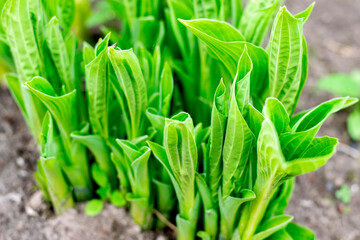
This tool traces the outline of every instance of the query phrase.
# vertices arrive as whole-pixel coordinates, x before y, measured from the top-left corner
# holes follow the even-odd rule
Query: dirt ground
[[[54,216],[48,206],[40,201],[40,197],[35,187],[32,174],[36,167],[36,162],[38,155],[36,147],[18,109],[7,90],[0,88],[0,240],[77,240],[81,239],[104,240],[165,240],[169,237],[161,233],[147,232],[142,234],[138,227],[132,223],[125,210],[108,205],[100,215],[94,218],[87,217],[83,213],[84,206],[80,205],[61,216]],[[331,118],[324,126],[319,135],[328,135],[339,138],[341,143],[336,154],[325,167],[316,172],[297,178],[297,182],[292,200],[288,209],[288,214],[295,216],[295,221],[311,228],[316,232],[318,240],[360,240],[360,153],[357,143],[351,142],[346,131],[345,124],[348,112],[344,111]],[[305,27],[305,32],[309,47],[310,58],[309,75],[300,104],[298,109],[305,109],[316,105],[333,96],[320,92],[316,87],[316,80],[329,73],[336,72],[349,72],[354,69],[360,69],[360,2],[351,0],[318,0],[313,13]],[[350,204],[345,204],[335,198],[335,192],[344,184],[348,185],[353,194]],[[288,0],[286,5],[293,12],[299,12],[309,5],[312,1],[304,0]]]

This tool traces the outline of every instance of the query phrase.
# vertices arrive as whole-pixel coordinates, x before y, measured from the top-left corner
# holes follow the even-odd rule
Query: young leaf
[[[46,41],[50,51],[53,60],[56,67],[62,83],[65,86],[66,92],[70,92],[75,89],[74,79],[72,79],[71,73],[70,58],[66,50],[65,43],[63,36],[60,30],[60,26],[57,18],[53,17],[49,22],[46,27]]]
[[[291,236],[293,240],[315,240],[315,234],[310,230],[302,226],[298,225],[294,223],[289,223],[286,228],[286,232]]]
[[[181,195],[179,200],[180,206],[180,213],[183,218],[188,219],[190,218],[191,210],[195,203],[195,173],[197,166],[197,153],[193,123],[191,117],[185,113],[180,113],[170,119],[166,119],[164,134],[164,145],[169,164],[174,176],[180,187]]]
[[[284,215],[285,216],[277,216],[270,219],[263,223],[259,228],[258,233],[254,235],[253,239],[256,240],[262,240],[266,238],[274,233],[279,230],[286,227],[287,224],[292,221],[293,217]]]
[[[99,134],[106,139],[108,138],[108,121],[109,99],[110,83],[107,69],[108,67],[108,48],[107,48],[110,36],[110,34],[108,34],[103,41],[99,42],[96,49],[96,55],[95,59],[88,64],[85,68],[86,83],[89,113],[89,117],[93,130],[95,134]]]
[[[276,14],[275,14],[281,4],[282,0],[249,0],[244,10],[240,23],[239,29],[244,35],[245,39],[249,42],[255,44],[253,45],[261,46],[266,38],[271,26],[271,24]]]
[[[111,193],[110,200],[111,203],[118,207],[122,207],[125,206],[126,202],[126,200],[123,195],[122,195],[120,191],[116,190]]]
[[[222,62],[231,77],[234,78],[236,74],[239,60],[239,56],[241,56],[245,48],[246,47],[253,64],[251,87],[251,93],[257,96],[261,96],[268,86],[267,83],[268,55],[264,50],[249,43],[246,43],[240,33],[235,29],[223,22],[212,20],[180,20],[189,30],[206,44],[216,58]],[[218,31],[215,29],[226,30],[224,31]],[[229,31],[229,35],[223,33]]]
[[[224,200],[231,194],[235,187],[234,184],[235,179],[239,179],[243,172],[248,161],[254,138],[254,137],[244,118],[245,110],[245,106],[247,106],[250,100],[249,98],[250,88],[250,76],[252,68],[251,61],[246,49],[246,47],[240,58],[238,68],[238,72],[234,81],[230,99],[230,102],[227,125],[223,151],[223,172],[222,193]]]
[[[221,80],[219,85],[214,96],[214,102],[212,110],[211,122],[210,131],[210,136],[208,146],[208,156],[206,157],[205,166],[206,177],[211,193],[212,198],[216,202],[218,198],[218,190],[221,182],[222,164],[221,160],[225,133],[225,128],[227,116],[227,98],[226,87],[223,81]]]
[[[359,141],[360,139],[360,129],[358,126],[358,125],[360,121],[360,111],[358,110],[353,110],[355,111],[351,112],[347,120],[347,127],[349,134],[350,135],[352,139]]]
[[[300,85],[302,68],[301,67],[303,52],[302,44],[303,36],[303,29],[302,31],[303,21],[294,17],[284,6],[279,12],[276,18],[271,35],[269,49],[269,71],[270,91],[270,95],[279,99],[284,105],[288,112],[292,113],[294,99],[297,94]]]
[[[30,81],[32,77],[40,75],[43,69],[43,64],[38,51],[36,38],[34,34],[29,7],[29,0],[8,0],[4,6],[1,18],[2,25],[6,34],[12,52],[19,78],[22,83]]]
[[[114,90],[123,110],[126,120],[127,132],[127,136],[130,140],[135,138],[141,136],[144,125],[143,117],[147,106],[147,97],[146,84],[140,68],[138,60],[132,50],[116,50],[112,48],[109,48],[109,57],[116,74],[117,79],[111,79]]]
[[[85,214],[92,217],[97,216],[99,214],[100,214],[104,207],[104,201],[99,199],[92,199],[86,204],[85,209]]]

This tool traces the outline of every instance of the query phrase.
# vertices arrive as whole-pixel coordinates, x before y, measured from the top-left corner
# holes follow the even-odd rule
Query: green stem
[[[264,215],[274,190],[273,185],[273,181],[269,181],[270,185],[269,183],[265,188],[264,187],[262,192],[258,193],[256,199],[249,203],[245,208],[240,221],[239,228],[239,232],[241,236],[242,234],[241,240],[251,240],[256,231],[256,230]]]

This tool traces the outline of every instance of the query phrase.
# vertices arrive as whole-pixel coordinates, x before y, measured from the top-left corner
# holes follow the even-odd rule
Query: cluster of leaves
[[[343,73],[339,73],[331,74],[319,80],[318,85],[320,89],[321,89],[339,96],[349,96],[353,97],[358,98],[360,97],[360,71],[354,71],[349,74]],[[360,141],[360,130],[359,126],[360,120],[360,106],[358,103],[347,119],[347,127],[349,134],[353,140]]]
[[[120,18],[121,29],[108,34],[93,47],[87,43],[80,44],[70,32],[75,20],[75,1],[53,1],[25,0],[7,0],[1,17],[5,34],[15,63],[16,73],[6,75],[9,86],[42,151],[35,176],[45,196],[59,213],[73,206],[76,201],[89,201],[85,213],[96,216],[102,209],[106,200],[119,206],[129,207],[132,219],[144,229],[162,228],[170,222],[176,222],[178,240],[205,239],[239,239],[243,240],[282,239],[314,239],[315,235],[311,231],[292,222],[292,216],[283,215],[291,195],[295,177],[315,170],[324,165],[334,152],[338,140],[328,137],[316,137],[319,128],[330,115],[355,103],[356,99],[347,97],[333,99],[309,110],[293,115],[306,80],[308,63],[307,48],[302,29],[314,5],[294,16],[277,0],[249,0],[244,10],[240,0],[176,0],[158,1],[108,0],[105,6]],[[261,48],[271,28],[271,35],[267,49]]]

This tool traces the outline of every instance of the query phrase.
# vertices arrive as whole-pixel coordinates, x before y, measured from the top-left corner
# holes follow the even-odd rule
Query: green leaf
[[[66,180],[64,175],[63,175],[60,163],[63,160],[60,160],[61,156],[57,156],[48,158],[40,158],[40,163],[45,174],[49,193],[50,193],[51,200],[57,214],[60,214],[66,210],[75,206],[74,200],[72,196],[71,188],[68,184]]]
[[[92,199],[86,204],[85,209],[85,214],[92,217],[97,216],[99,214],[100,214],[104,207],[104,201],[99,199]]]
[[[276,0],[249,0],[244,10],[240,23],[239,29],[244,35],[245,39],[249,42],[255,44],[253,45],[261,46],[264,42],[268,34],[271,27],[272,22],[274,19],[277,11],[282,1]]]
[[[315,5],[315,2],[313,2],[307,9],[302,12],[299,13],[295,15],[296,18],[301,19],[301,17],[304,23],[307,21],[311,14]]]
[[[280,10],[277,16],[272,30],[269,47],[269,70],[270,92],[270,96],[276,97],[282,102],[289,113],[291,114],[296,104],[295,100],[300,87],[302,72],[303,46],[303,23],[302,19],[298,19],[291,15],[291,13],[284,7],[280,9]]]
[[[1,18],[5,33],[12,52],[15,64],[21,83],[31,80],[32,77],[40,75],[43,70],[43,64],[38,49],[37,41],[35,36],[31,19],[28,0],[8,0],[4,6]]]
[[[321,89],[332,93],[341,96],[359,97],[360,95],[360,71],[354,71],[350,74],[339,73],[331,74],[322,78],[318,81],[318,85]]]
[[[147,141],[148,146],[149,146],[152,151],[152,152],[156,158],[162,165],[165,169],[169,175],[172,183],[174,187],[177,198],[180,199],[182,198],[181,194],[180,184],[175,177],[175,176],[169,162],[166,152],[165,148],[158,144],[153,142]]]
[[[101,199],[105,201],[105,200],[109,198],[111,193],[111,187],[109,183],[106,184],[106,185],[97,189],[96,192],[100,197]]]
[[[79,119],[78,113],[76,105],[76,90],[61,96],[57,96],[53,88],[47,80],[43,78],[39,77],[34,77],[31,81],[24,83],[30,90],[47,108],[50,112],[54,118],[62,134],[66,141],[65,148],[70,146],[69,139],[71,132],[78,129],[79,125],[78,119]]]
[[[273,216],[281,215],[285,214],[285,210],[287,207],[289,203],[291,197],[295,182],[295,178],[290,178],[282,184],[281,184],[272,197],[272,198],[268,206],[267,205],[266,213],[264,217],[263,221],[269,219]]]
[[[105,39],[98,43],[96,49],[96,58],[92,61],[85,67],[86,90],[88,101],[89,117],[93,130],[95,134],[99,134],[105,138],[108,138],[108,121],[109,99],[110,83],[107,69],[108,67],[108,48],[107,48],[110,36],[109,33],[105,38]]]
[[[89,63],[95,59],[95,51],[93,47],[89,44],[86,42],[84,42],[83,51],[83,56],[84,64],[85,66],[89,64]]]
[[[6,81],[11,93],[14,98],[16,102],[27,122],[28,122],[28,118],[26,109],[24,101],[22,94],[22,89],[21,91],[22,86],[20,80],[16,74],[12,74],[10,73],[5,75]]]
[[[224,65],[230,76],[235,77],[239,60],[239,56],[241,56],[246,46],[248,54],[252,60],[253,66],[251,86],[251,94],[257,96],[261,96],[266,91],[268,86],[267,82],[268,56],[266,52],[261,48],[255,46],[250,43],[246,43],[240,33],[235,29],[230,30],[231,26],[225,23],[213,20],[194,20],[188,21],[184,20],[180,20],[189,30],[206,44],[213,54],[215,58],[221,61]],[[221,31],[216,31],[216,29],[222,29],[230,33],[230,36]],[[198,22],[202,23],[198,27]]]
[[[234,81],[231,94],[227,125],[223,150],[223,167],[222,194],[224,199],[231,194],[235,187],[234,183],[236,179],[240,178],[244,171],[248,161],[254,139],[254,136],[251,131],[244,118],[245,110],[245,106],[247,106],[250,100],[249,98],[250,86],[251,61],[247,52],[246,47],[240,59],[238,72]]]
[[[105,141],[100,136],[94,135],[85,135],[79,132],[74,132],[70,135],[74,140],[82,144],[88,148],[94,155],[99,168],[104,172],[106,173],[108,180],[113,188],[116,184],[116,177],[115,170],[110,158],[110,153]],[[105,185],[101,185],[97,182],[100,186],[104,186]]]
[[[108,179],[106,172],[101,169],[97,163],[93,163],[91,169],[92,176],[95,182],[101,187],[105,187],[108,183],[109,180]]]
[[[284,215],[285,216],[277,216],[270,219],[263,223],[260,227],[258,231],[259,232],[255,234],[253,238],[255,240],[260,240],[264,239],[268,237],[279,230],[286,227],[287,224],[292,221],[293,217]]]
[[[273,234],[269,237],[266,238],[266,240],[293,240],[293,238],[287,233],[285,229],[282,229],[278,231]]]
[[[61,140],[57,129],[52,118],[51,114],[48,111],[47,113],[44,117],[41,134],[40,133],[41,139],[41,154],[44,158],[57,156],[59,154],[63,154],[64,149],[63,148],[61,144]]]
[[[360,129],[358,126],[360,122],[360,111],[358,110],[353,110],[355,111],[351,112],[347,120],[347,128],[350,135],[352,139],[359,141],[360,139]]]
[[[249,112],[247,120],[248,125],[257,139],[261,129],[262,123],[264,119],[263,115],[252,105],[250,103],[248,106]]]
[[[326,164],[326,163],[336,151],[336,147],[338,143],[337,139],[332,138],[328,137],[321,137],[317,138],[314,138],[311,142],[307,149],[302,151],[301,157],[290,161],[291,162],[286,162],[286,171],[289,176],[295,176],[303,174],[314,171]]]
[[[291,129],[290,128],[289,126],[290,122],[289,116],[284,106],[278,99],[274,98],[268,98],[265,103],[264,110],[263,108],[263,113],[267,118],[271,120],[275,127],[279,135],[282,133],[286,132]]]
[[[205,180],[203,176],[197,173],[196,174],[196,181],[198,188],[204,207],[204,220],[205,230],[212,238],[216,238],[218,230],[218,214],[215,203],[215,199],[213,199],[209,188],[206,184]]]
[[[192,51],[192,47],[194,47],[190,45],[196,43],[190,37],[187,33],[186,28],[180,24],[177,20],[179,19],[191,19],[194,14],[192,10],[192,5],[190,2],[177,0],[166,0],[169,7],[168,16],[168,20],[176,40],[181,53],[184,58],[188,58]]]
[[[131,175],[129,176],[131,185],[132,185],[133,197],[138,197],[142,198],[144,197],[148,198],[150,195],[150,184],[151,180],[150,179],[148,162],[151,154],[150,148],[146,147],[139,148],[128,141],[124,140],[117,140],[117,142],[123,150],[124,154],[129,158],[130,162],[131,172],[130,170]]]
[[[218,190],[220,185],[222,169],[222,164],[221,160],[225,133],[225,128],[227,116],[227,96],[226,87],[223,81],[221,80],[217,89],[214,96],[214,102],[212,110],[210,132],[210,136],[207,150],[208,154],[205,160],[205,166],[206,178],[211,191],[211,197],[216,203],[218,198]]]
[[[113,86],[113,88],[120,103],[126,119],[125,123],[127,128],[127,136],[130,140],[137,137],[141,136],[144,125],[143,119],[147,105],[147,96],[146,85],[138,60],[132,50],[116,50],[112,48],[109,48],[109,57],[116,74],[117,79],[111,79]]]
[[[124,196],[119,192],[121,191],[116,190],[112,192],[110,198],[110,202],[116,206],[118,207],[122,207],[126,205],[126,200]]]
[[[74,78],[73,80],[70,63],[70,58],[66,50],[65,43],[63,36],[61,32],[59,22],[57,18],[53,17],[49,22],[46,27],[46,41],[50,51],[53,60],[56,67],[62,83],[65,86],[66,92],[70,92],[75,89]]]
[[[239,31],[228,23],[223,21],[207,19],[185,20],[179,19],[179,21],[187,27],[192,32],[201,39],[205,42],[216,41],[216,40],[224,42],[245,41],[245,39]]]
[[[286,228],[286,232],[291,236],[293,240],[315,240],[315,234],[310,230],[302,226],[298,225],[294,223],[289,223]]]
[[[169,164],[175,178],[179,185],[181,193],[179,201],[180,207],[180,213],[183,218],[188,219],[190,218],[190,212],[195,203],[195,172],[197,168],[197,152],[193,122],[189,114],[183,112],[176,115],[170,119],[166,119],[164,134],[164,145]]]
[[[161,77],[160,82],[160,104],[159,109],[161,113],[162,116],[168,116],[170,111],[172,97],[174,89],[174,81],[170,65],[167,63],[165,63]]]
[[[292,129],[291,132],[285,133],[280,136],[281,146],[282,144],[282,149],[287,160],[291,160],[300,157],[303,152],[303,150],[307,148],[319,130],[321,126],[328,117],[332,114],[343,109],[352,105],[358,101],[353,98],[336,98],[323,103],[316,107],[303,113],[299,113],[299,117],[297,116],[294,117],[295,120],[291,120],[290,124]]]
[[[240,197],[234,197],[230,196],[225,198],[220,194],[219,198],[220,197],[219,201],[221,220],[220,225],[221,231],[221,235],[227,239],[232,239],[235,230],[237,226],[236,226],[238,214],[240,209],[240,207],[243,203],[254,200],[256,196],[254,192],[250,190],[244,189],[240,191]]]
[[[215,19],[217,18],[217,14],[218,12],[216,0],[195,0],[193,4],[194,6],[195,18],[202,18]]]
[[[61,16],[59,16],[59,18],[61,21],[61,26],[65,29],[65,33],[66,32],[70,30],[72,25],[75,18],[75,0],[71,0],[63,1],[60,0],[59,2],[59,6],[61,10]]]

